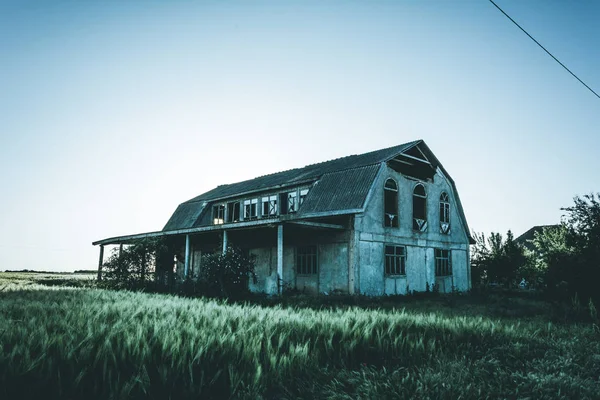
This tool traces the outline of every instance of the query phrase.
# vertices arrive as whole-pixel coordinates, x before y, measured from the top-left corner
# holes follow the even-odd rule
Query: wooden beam
[[[423,158],[429,162],[429,159],[427,157],[419,147],[420,146],[416,146],[416,148],[423,157]]]
[[[186,233],[185,240],[185,249],[184,270],[184,280],[187,279],[189,270],[190,249],[190,235]]]
[[[277,264],[278,294],[280,295],[282,294],[283,274],[283,225],[279,224],[277,228]]]
[[[225,229],[223,232],[223,236],[222,253],[224,254],[226,253],[228,244],[228,233]]]
[[[404,164],[411,166],[415,166],[415,164],[411,162],[403,160],[397,159],[398,158],[393,158],[388,161],[393,161]]]
[[[408,158],[413,159],[417,161],[431,165],[431,163],[429,161],[421,159],[417,157],[412,156],[404,153],[403,153],[398,156],[402,156]]]
[[[99,261],[98,266],[98,274],[97,278],[99,282],[100,281],[102,280],[102,269],[103,261],[104,249],[104,245],[100,245]]]
[[[345,228],[343,225],[326,223],[322,223],[306,221],[289,221],[289,223],[299,225],[318,228],[333,229],[340,230],[344,230]]]

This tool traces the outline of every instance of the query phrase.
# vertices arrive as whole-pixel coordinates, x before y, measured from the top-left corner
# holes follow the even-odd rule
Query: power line
[[[574,77],[597,97],[600,99],[600,95],[591,88],[578,77],[552,54],[524,29],[504,11],[492,0],[488,0],[499,10],[511,21],[520,29],[540,47],[558,63]]]

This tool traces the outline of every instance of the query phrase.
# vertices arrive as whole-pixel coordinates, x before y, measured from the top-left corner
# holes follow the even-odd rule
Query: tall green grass
[[[498,320],[481,315],[446,316],[441,313],[402,309],[370,310],[352,307],[343,310],[271,307],[138,293],[86,289],[46,287],[35,284],[21,285],[0,281],[0,398],[311,398],[495,398],[500,397],[599,398],[600,346],[597,333],[589,325],[558,325],[538,320]]]

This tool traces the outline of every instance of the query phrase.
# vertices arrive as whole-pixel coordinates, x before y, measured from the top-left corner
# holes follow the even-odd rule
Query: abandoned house
[[[252,291],[276,294],[293,289],[309,293],[341,293],[375,295],[392,295],[435,288],[442,292],[469,290],[471,282],[469,245],[473,242],[454,182],[423,140],[412,142],[376,151],[346,157],[263,176],[237,183],[223,185],[180,204],[161,231],[103,239],[93,243],[100,246],[99,277],[101,272],[104,245],[126,244],[144,237],[166,236],[175,245],[177,256],[172,262],[179,278],[195,277],[201,268],[202,254],[234,246],[255,255],[257,282],[248,282]]]

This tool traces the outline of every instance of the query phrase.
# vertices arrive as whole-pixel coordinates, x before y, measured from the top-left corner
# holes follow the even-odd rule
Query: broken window
[[[406,251],[404,246],[385,245],[385,275],[406,275]]]
[[[313,245],[314,246],[306,246],[298,247],[296,254],[296,270],[298,275],[310,275],[317,274],[318,270],[317,261],[317,247]]]
[[[223,224],[224,222],[224,217],[225,205],[221,204],[217,205],[213,205],[213,224]]]
[[[452,275],[451,258],[451,250],[435,249],[435,276],[447,276]]]
[[[287,193],[280,193],[279,196],[279,200],[280,214],[287,214],[288,212],[288,206]]]
[[[256,219],[257,217],[257,208],[258,200],[259,199],[256,198],[252,199],[244,200],[244,220]]]
[[[445,192],[443,192],[440,197],[440,229],[441,233],[446,234],[450,234],[450,206],[448,194]]]
[[[296,212],[298,208],[298,204],[297,191],[287,192],[287,211],[288,213],[292,213]]]
[[[308,189],[301,189],[300,192],[299,205],[302,205],[309,191]]]
[[[384,227],[398,227],[398,190],[396,182],[392,179],[388,179],[385,183],[384,190]]]
[[[265,218],[270,217],[277,216],[277,196],[275,195],[270,195],[272,196],[268,196],[262,197],[262,217]]]
[[[413,229],[422,232],[427,230],[426,203],[426,198],[427,200],[425,189],[422,184],[418,184],[414,189],[413,194]]]
[[[228,203],[227,206],[227,222],[229,223],[234,222],[238,222],[240,219],[240,202],[234,202],[232,203]]]

